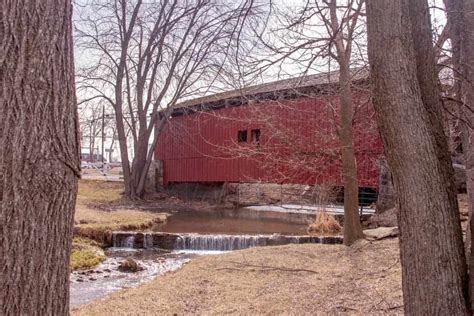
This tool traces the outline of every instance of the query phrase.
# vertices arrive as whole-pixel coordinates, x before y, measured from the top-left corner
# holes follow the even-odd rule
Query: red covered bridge
[[[330,73],[280,81],[200,98],[181,103],[174,111],[161,133],[156,147],[155,158],[163,162],[163,184],[192,182],[196,183],[255,182],[342,186],[340,144],[337,136],[339,111],[337,85],[329,82],[337,82],[336,73]],[[355,113],[353,121],[359,186],[377,188],[379,179],[379,170],[378,161],[383,151],[368,91],[364,89],[365,79],[354,77],[354,93]]]

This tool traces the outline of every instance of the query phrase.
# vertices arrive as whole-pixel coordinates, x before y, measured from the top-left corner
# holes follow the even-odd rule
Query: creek
[[[201,255],[208,255],[254,247],[276,245],[310,243],[337,244],[342,243],[342,236],[305,236],[307,223],[258,218],[242,218],[232,213],[208,213],[177,212],[171,215],[165,223],[158,225],[148,232],[114,232],[112,236],[113,246],[105,250],[107,257],[105,261],[93,269],[71,272],[70,299],[71,307],[76,307],[105,297],[118,290],[137,286],[142,283],[150,281],[158,276],[178,269],[194,257]],[[118,270],[119,264],[128,258],[132,258],[142,269],[137,272],[123,272]]]

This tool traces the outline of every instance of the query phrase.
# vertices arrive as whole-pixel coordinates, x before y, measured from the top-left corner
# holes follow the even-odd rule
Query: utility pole
[[[102,125],[101,142],[101,146],[102,164],[102,171],[104,175],[105,173],[105,161],[104,156],[105,158],[104,152],[105,129],[105,105],[103,105],[102,110]]]
[[[89,144],[89,148],[90,154],[89,152],[90,159],[89,157],[90,163],[93,163],[95,161],[93,153],[94,151],[94,141],[95,141],[93,137],[93,127],[91,123],[90,127]]]

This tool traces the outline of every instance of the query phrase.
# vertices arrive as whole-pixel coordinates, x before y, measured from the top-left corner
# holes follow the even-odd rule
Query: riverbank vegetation
[[[325,212],[318,212],[315,217],[314,221],[308,225],[308,234],[333,234],[341,232],[342,227],[335,217]]]

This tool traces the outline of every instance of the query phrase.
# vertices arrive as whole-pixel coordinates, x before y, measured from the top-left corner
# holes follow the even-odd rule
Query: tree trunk
[[[474,103],[474,3],[472,0],[465,0],[461,4],[460,1],[456,1],[455,9],[461,11],[460,21],[459,21],[461,32],[461,62],[459,68],[463,78],[461,88],[461,100],[464,105],[463,111],[465,120],[469,123],[465,130],[464,145],[464,149],[466,169],[466,180],[469,205],[469,222],[467,239],[469,239],[468,247],[469,285],[470,298],[471,306],[474,306],[474,215],[474,139],[474,124],[474,114],[472,111]]]
[[[379,183],[379,187],[377,200],[376,207],[376,214],[381,214],[389,210],[389,209],[393,209],[396,205],[396,193],[393,184],[391,171],[390,170],[385,159],[381,159],[379,162],[380,170]]]
[[[91,125],[89,139],[89,145],[90,159],[89,159],[91,163],[93,163],[95,162],[94,155],[95,137],[95,130],[93,127],[93,125]]]
[[[363,234],[359,216],[358,204],[358,184],[356,160],[354,147],[353,128],[352,123],[354,110],[353,105],[352,94],[350,85],[351,79],[349,69],[349,62],[345,65],[341,65],[339,78],[340,88],[340,126],[339,137],[342,148],[342,171],[344,186],[344,245],[350,245],[359,239],[363,238]]]
[[[133,189],[134,195],[137,199],[143,197],[144,193],[144,187],[141,188],[139,185],[142,175],[146,175],[148,171],[146,167],[146,161],[148,153],[148,143],[149,137],[148,137],[146,125],[140,124],[140,130],[137,144],[136,149],[136,154],[133,160],[132,169]]]
[[[358,18],[359,11],[352,16],[350,22],[345,22],[339,19],[337,11],[337,0],[332,0],[329,2],[330,22],[330,27],[334,35],[334,44],[336,51],[336,56],[334,56],[339,66],[339,86],[340,116],[340,126],[338,134],[341,145],[341,152],[342,172],[344,187],[344,227],[343,232],[345,245],[351,245],[357,240],[363,237],[362,226],[361,228],[358,206],[358,185],[357,168],[354,145],[353,128],[353,124],[354,108],[351,87],[351,82],[350,65],[352,42],[354,39],[348,34],[344,34],[341,24],[345,23],[352,24],[356,22]]]
[[[0,43],[0,212],[1,219],[0,232],[2,248],[0,263],[2,269],[0,299],[0,315],[65,315],[69,314],[69,258],[72,238],[74,209],[77,190],[77,180],[80,174],[78,126],[74,82],[74,73],[72,35],[72,6],[70,1],[60,1],[46,0],[38,1],[2,0],[0,4],[0,20],[2,39]]]
[[[121,88],[122,86],[121,79],[117,79],[117,86],[115,94],[116,96],[115,114],[117,127],[117,132],[120,152],[122,169],[124,181],[125,196],[132,197],[132,187],[133,189],[131,174],[128,152],[127,141],[127,136],[125,130],[124,120],[122,110],[122,103]]]
[[[368,35],[369,44],[368,49],[374,85],[373,99],[378,123],[396,189],[398,193],[401,260],[405,313],[409,315],[463,315],[468,313],[469,307],[467,296],[467,278],[459,216],[455,194],[453,173],[446,138],[442,138],[442,123],[438,122],[440,110],[434,91],[432,74],[428,72],[434,61],[430,52],[422,43],[415,43],[419,35],[430,37],[426,32],[426,16],[418,16],[418,20],[411,26],[410,11],[425,7],[424,1],[412,3],[410,8],[407,0],[372,0],[367,3]],[[416,64],[423,59],[426,65]]]
[[[154,151],[157,145],[159,137],[162,131],[166,121],[166,117],[170,115],[172,111],[173,107],[169,107],[165,112],[163,118],[159,119],[153,123],[154,127],[154,136],[150,151],[148,152],[144,168],[138,182],[137,191],[144,193],[145,189],[145,184],[147,176],[151,163],[153,159]]]

